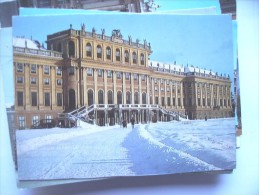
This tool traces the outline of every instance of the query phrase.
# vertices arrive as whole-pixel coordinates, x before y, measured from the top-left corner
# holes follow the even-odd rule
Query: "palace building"
[[[61,126],[71,126],[76,125],[76,121],[81,120],[99,125],[109,125],[120,124],[123,119],[129,121],[133,116],[137,123],[143,123],[160,121],[177,120],[181,117],[186,117],[190,119],[197,119],[225,117],[232,117],[231,100],[231,82],[229,76],[221,75],[210,70],[201,69],[197,67],[179,65],[175,63],[169,64],[149,60],[152,54],[151,45],[145,40],[141,44],[139,40],[133,41],[130,35],[127,39],[123,39],[120,30],[113,30],[111,36],[107,36],[104,29],[99,35],[93,27],[92,32],[87,32],[83,24],[80,30],[74,30],[70,24],[70,28],[47,36],[47,50],[38,42],[30,39],[18,38],[13,39],[15,87],[15,101],[16,123],[17,129],[30,128],[42,122],[49,124],[54,118]]]

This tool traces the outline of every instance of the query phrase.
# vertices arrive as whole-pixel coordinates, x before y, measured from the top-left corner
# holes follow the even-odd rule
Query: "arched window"
[[[134,95],[134,104],[139,104],[139,99],[138,92],[135,92]]]
[[[146,93],[144,91],[142,94],[142,104],[147,104],[146,99]]]
[[[102,48],[99,44],[97,47],[97,58],[102,58]]]
[[[116,61],[120,61],[120,49],[117,48],[116,51]]]
[[[92,105],[94,102],[94,94],[92,89],[89,89],[88,92],[88,106]]]
[[[75,45],[73,41],[69,41],[68,45],[69,55],[70,58],[73,57],[71,58],[75,57]]]
[[[137,62],[137,56],[136,52],[133,52],[132,56],[133,60],[133,63],[136,64]]]
[[[125,62],[127,62],[128,64],[129,60],[129,53],[127,49],[124,54]]]
[[[92,55],[92,47],[90,43],[87,43],[86,48],[86,55],[87,57],[91,57]]]
[[[128,90],[126,93],[126,104],[131,104],[131,94]]]
[[[144,65],[145,63],[145,58],[143,53],[141,53],[140,57],[141,65]]]
[[[108,92],[108,104],[113,104],[113,93],[110,89]]]
[[[104,104],[104,97],[103,90],[99,90],[98,93],[98,104]]]
[[[108,45],[108,47],[106,47],[106,59],[109,59],[110,61],[111,57],[111,49]]]
[[[123,92],[119,91],[117,93],[117,104],[122,104],[122,93]]]

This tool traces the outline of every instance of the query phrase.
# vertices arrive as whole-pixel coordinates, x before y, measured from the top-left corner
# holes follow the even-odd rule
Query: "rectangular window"
[[[31,84],[36,84],[37,82],[37,78],[33,77],[31,77]]]
[[[87,75],[89,76],[93,76],[93,69],[89,68],[87,68]]]
[[[180,89],[177,90],[178,94],[180,93]]]
[[[164,84],[164,80],[162,78],[161,80],[161,84]]]
[[[112,73],[111,70],[108,70],[107,73],[107,77],[110,78],[112,77]]]
[[[50,93],[46,92],[45,91],[44,96],[45,106],[50,106]]]
[[[18,76],[17,79],[17,83],[22,84],[24,83],[24,81],[23,77]]]
[[[31,64],[31,68],[30,66],[31,70],[31,73],[35,74],[37,70],[37,68],[36,64]]]
[[[44,83],[45,85],[49,85],[50,81],[49,82],[49,78],[44,78]]]
[[[207,100],[207,105],[210,106],[211,106],[211,99],[209,97]]]
[[[167,85],[171,84],[170,83],[169,80],[166,80]]]
[[[33,116],[32,119],[32,124],[33,126],[37,126],[38,125],[40,120],[39,116]]]
[[[145,81],[146,76],[145,75],[141,75],[142,82],[143,81]]]
[[[162,86],[161,91],[164,91],[164,88]]]
[[[33,106],[37,106],[37,92],[31,92],[31,105]]]
[[[198,106],[201,106],[201,101],[199,97],[198,100]]]
[[[130,73],[125,73],[126,80],[129,80],[130,76]]]
[[[221,98],[220,100],[220,106],[222,107],[223,106],[223,102]]]
[[[49,75],[50,71],[50,67],[46,65],[44,67],[44,74],[45,74]]]
[[[167,89],[167,92],[171,91],[170,90],[168,86],[166,89]]]
[[[117,79],[121,79],[121,72],[117,72]]]
[[[227,106],[226,103],[226,99],[224,99],[224,106],[226,107]]]
[[[169,97],[167,97],[167,106],[171,106],[171,98]]]
[[[189,98],[189,106],[192,106],[192,100],[193,99]]]
[[[165,98],[163,97],[162,96],[161,101],[162,106],[165,106]]]
[[[62,106],[62,101],[63,103],[62,98],[63,100],[62,94],[63,93],[57,93],[57,106]]]
[[[22,63],[18,63],[17,66],[17,72],[23,72],[24,68],[24,65]]]
[[[69,75],[74,75],[75,74],[74,67],[69,67]]]
[[[99,69],[98,70],[98,77],[102,77],[103,73],[103,70]]]
[[[23,106],[23,92],[17,92],[17,102],[18,106]]]
[[[158,87],[156,85],[155,87],[155,91],[158,91]]]
[[[179,97],[178,100],[178,106],[181,106],[181,101]]]
[[[57,79],[57,85],[60,85],[58,86],[62,85],[62,79]]]
[[[61,74],[62,76],[62,67],[57,67],[56,70],[56,75],[60,76]]]
[[[134,80],[138,80],[138,74],[134,74]]]
[[[24,116],[20,116],[18,117],[19,125],[19,129],[24,129],[25,127],[25,117]]]
[[[203,98],[203,106],[205,106],[205,98]]]
[[[176,106],[175,102],[176,104],[175,99],[176,98],[173,98],[173,106]]]
[[[45,116],[46,122],[47,123],[51,123],[52,116],[51,115],[47,115]]]
[[[158,104],[159,100],[158,102],[158,97],[155,97],[155,104]]]

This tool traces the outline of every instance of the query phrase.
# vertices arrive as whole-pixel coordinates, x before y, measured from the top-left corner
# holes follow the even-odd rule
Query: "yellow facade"
[[[47,37],[48,52],[56,53],[62,55],[62,57],[44,57],[37,55],[31,56],[24,53],[18,53],[14,51],[14,58],[15,64],[20,63],[24,64],[24,72],[18,72],[14,69],[16,77],[21,74],[25,79],[24,83],[15,87],[16,93],[20,90],[25,92],[24,106],[15,106],[17,114],[27,112],[45,112],[51,114],[61,112],[68,112],[84,106],[89,106],[93,104],[116,105],[160,105],[166,110],[180,113],[187,116],[192,119],[223,117],[229,117],[232,115],[231,110],[231,82],[229,78],[221,75],[213,74],[204,71],[190,72],[186,71],[188,67],[174,68],[180,66],[174,65],[166,67],[161,63],[151,65],[149,58],[152,53],[150,44],[145,41],[142,45],[139,41],[133,42],[130,36],[127,40],[123,39],[119,30],[114,30],[111,36],[106,36],[104,29],[101,34],[96,34],[94,29],[90,32],[86,32],[84,26],[79,30],[74,30],[71,25],[70,29],[53,34]],[[34,76],[29,69],[30,64],[37,64],[37,72],[35,75],[38,80],[37,87],[30,84],[29,76]],[[37,91],[38,95],[38,107],[31,106],[29,94],[33,91]],[[47,91],[51,94],[51,106],[44,106],[44,95]],[[63,93],[62,106],[57,106],[57,92]],[[50,66],[50,71],[49,75],[44,75],[43,69],[46,64]],[[43,84],[45,78],[49,78],[51,82],[48,87]],[[57,75],[56,71],[59,66],[62,71],[62,75]],[[62,86],[56,84],[58,78],[62,79]],[[26,123],[25,127],[29,127],[30,119],[26,119]]]

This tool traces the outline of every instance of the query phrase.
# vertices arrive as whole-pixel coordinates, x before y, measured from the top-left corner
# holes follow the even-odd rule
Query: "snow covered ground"
[[[192,121],[183,121],[179,122],[175,121],[135,125],[133,130],[129,124],[127,129],[119,126],[100,127],[83,123],[81,121],[81,127],[69,129],[56,128],[52,129],[30,130],[20,130],[16,132],[17,142],[18,172],[18,176],[19,180],[69,179],[78,178],[98,178],[118,176],[133,176],[146,175],[167,174],[187,172],[195,172],[215,170],[225,170],[234,169],[236,165],[236,151],[235,122],[234,118],[228,119],[211,119],[207,121],[200,120]]]

